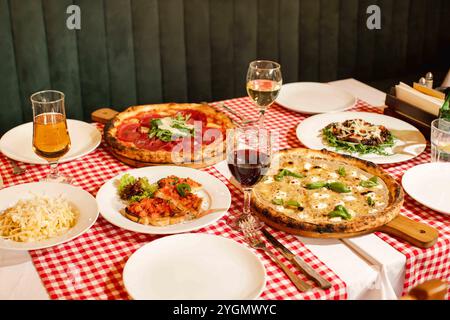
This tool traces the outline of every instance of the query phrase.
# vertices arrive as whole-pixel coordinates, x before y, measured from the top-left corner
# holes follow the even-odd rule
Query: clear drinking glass
[[[240,222],[247,220],[251,214],[251,206],[250,206],[252,191],[252,187],[259,182],[269,169],[271,160],[272,144],[272,137],[270,131],[264,128],[252,127],[244,127],[233,129],[227,131],[227,158],[228,166],[233,176],[243,189],[244,195],[244,202],[243,213],[233,220],[230,224],[233,229],[240,230]]]
[[[442,119],[437,119],[432,122],[431,127],[431,162],[450,162],[450,122],[446,120]]]
[[[70,150],[71,143],[67,127],[64,102],[65,97],[62,92],[51,90],[34,93],[31,97],[33,112],[33,149],[36,154],[50,163],[50,171],[44,181],[50,181],[70,183],[72,179],[69,177],[60,175],[58,169],[58,160]]]
[[[264,116],[266,111],[273,103],[277,97],[281,88],[282,82],[282,77],[280,65],[276,62],[265,60],[258,60],[256,61],[252,61],[249,66],[247,76],[247,92],[249,96],[254,102],[259,109],[259,119],[258,121],[259,127],[263,127],[264,121]]]

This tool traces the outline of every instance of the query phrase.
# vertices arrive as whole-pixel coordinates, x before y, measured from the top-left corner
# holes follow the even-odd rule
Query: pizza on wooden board
[[[267,175],[253,188],[252,203],[253,208],[261,219],[271,226],[291,233],[314,237],[343,237],[366,233],[389,222],[399,214],[403,201],[403,191],[400,185],[390,176],[375,164],[348,156],[326,151],[319,151],[300,148],[281,151],[276,154]]]
[[[226,130],[234,127],[232,120],[225,114],[206,104],[175,103],[133,106],[118,114],[105,126],[104,133],[105,140],[114,153],[127,158],[148,163],[183,163],[196,162],[221,156],[224,151],[225,145],[224,141]]]

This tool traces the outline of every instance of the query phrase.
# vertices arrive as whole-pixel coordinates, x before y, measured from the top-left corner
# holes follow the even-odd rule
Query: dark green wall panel
[[[246,76],[249,63],[257,58],[257,30],[258,26],[257,5],[257,0],[246,0],[248,1],[235,0],[234,3],[234,66],[234,96],[241,96],[246,95]]]
[[[182,0],[167,0],[159,2],[159,21],[161,48],[161,59],[163,78],[163,97],[166,102],[182,102],[187,101],[188,97],[187,91],[186,62],[185,40],[184,31],[184,6]]]
[[[395,61],[392,59],[392,55],[388,53],[392,50],[392,34],[393,12],[393,8],[394,2],[390,0],[379,0],[378,4],[381,10],[381,30],[375,30],[375,48],[376,52],[383,52],[383,54],[375,54],[374,63],[374,77],[383,77],[384,74],[388,78],[393,75],[393,68],[389,67],[394,65]],[[387,68],[384,66],[388,66]]]
[[[187,79],[188,99],[193,102],[210,101],[212,97],[211,78],[211,54],[209,8],[209,0],[191,0],[186,2],[184,8],[185,22],[186,52],[187,74]]]
[[[375,52],[376,54],[375,40],[376,35],[379,30],[371,30],[367,28],[367,21],[368,15],[366,11],[369,5],[376,5],[379,3],[375,0],[362,0],[359,2],[358,19],[358,31],[357,46],[358,50],[357,63],[355,73],[356,78],[363,81],[370,79],[373,74],[374,68]]]
[[[408,26],[409,30],[408,31],[407,58],[407,63],[408,67],[415,67],[420,66],[423,61],[423,55],[425,35],[425,30],[426,6],[431,2],[428,0],[411,0],[409,13]]]
[[[319,81],[319,74],[320,38],[320,1],[314,0],[300,0],[300,22],[299,35],[300,39],[299,52],[299,73],[298,77],[300,81]]]
[[[89,118],[91,112],[100,107],[111,106],[110,84],[110,80],[108,68],[108,60],[105,31],[104,4],[102,0],[77,0],[73,2],[80,6],[82,15],[81,22],[81,30],[77,31],[79,62],[83,106],[85,110],[85,117]]]
[[[258,59],[270,60],[275,61],[279,61],[279,19],[280,17],[279,12],[280,0],[258,0],[258,14],[257,18],[258,24],[257,51]]]
[[[11,30],[11,22],[9,12],[10,12],[8,2],[7,0],[0,0],[0,41],[1,45],[0,54],[0,97],[0,134],[17,125],[22,123],[23,119],[19,86],[15,61],[13,40]]]
[[[134,59],[133,32],[131,12],[130,0],[116,0],[114,1],[104,1],[105,9],[106,37],[110,88],[111,96],[111,105],[120,110],[137,103],[136,90],[136,80]]]
[[[337,77],[338,54],[339,38],[339,8],[340,0],[321,0],[320,23],[320,35],[319,78],[323,82],[328,82],[336,79]]]
[[[408,41],[408,29],[409,7],[410,5],[409,0],[398,0],[394,1],[393,10],[395,13],[395,18],[392,22],[392,30],[396,30],[392,34],[392,47],[388,54],[392,55],[392,58],[395,63],[392,67],[395,74],[399,74],[407,72],[406,64],[406,60]]]
[[[222,100],[234,95],[234,79],[233,74],[234,66],[233,62],[234,46],[233,40],[234,10],[234,2],[229,0],[227,1],[210,1],[210,29],[211,45],[211,65],[212,95],[215,99]]]
[[[294,0],[280,0],[279,19],[280,26],[279,27],[279,61],[282,67],[283,79],[285,83],[297,81],[299,66],[298,54],[299,56],[299,1]]]
[[[83,109],[81,95],[78,59],[76,32],[75,30],[69,30],[66,26],[66,20],[68,16],[66,12],[68,6],[73,4],[73,0],[43,0],[44,15],[46,28],[49,66],[52,89],[58,90],[64,92],[66,99],[66,113],[68,118],[74,118],[78,119],[83,118]]]
[[[47,49],[46,36],[42,6],[41,0],[10,0],[10,6],[14,43],[18,76],[20,83],[20,97],[25,121],[32,121],[32,115],[31,104],[29,99],[31,94],[40,90],[51,88]]]
[[[214,101],[246,95],[245,80],[249,62],[256,59],[269,59],[281,62],[284,83],[298,81],[329,81],[351,77],[367,82],[398,81],[406,74],[420,74],[433,69],[442,73],[449,68],[450,44],[448,21],[450,14],[450,1],[443,0],[167,0],[0,0],[0,96],[0,132],[25,121],[31,120],[30,95],[38,90],[52,88],[63,91],[67,98],[68,117],[89,119],[93,110],[107,105],[121,110],[130,105],[176,101]],[[366,26],[368,5],[380,5],[382,24],[381,30],[368,30]],[[73,3],[81,7],[81,30],[67,30],[67,7]]]
[[[346,0],[340,1],[339,24],[339,47],[338,58],[337,77],[341,79],[351,77],[354,73],[356,69],[357,51],[358,21],[359,0]]]
[[[159,34],[158,0],[134,0],[131,2],[132,8],[134,39],[134,49],[135,57],[137,98],[140,104],[153,103],[163,101],[162,88],[161,56]]]

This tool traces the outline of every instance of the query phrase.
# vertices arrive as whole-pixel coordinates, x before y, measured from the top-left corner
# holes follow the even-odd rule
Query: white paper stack
[[[406,102],[424,111],[434,115],[438,117],[439,110],[443,104],[444,100],[429,96],[418,91],[402,82],[396,86],[396,97],[401,100]]]

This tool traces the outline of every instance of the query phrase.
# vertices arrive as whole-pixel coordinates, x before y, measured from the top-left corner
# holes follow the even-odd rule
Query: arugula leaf
[[[296,207],[297,208],[301,207],[301,204],[297,201],[293,200],[289,200],[286,202],[286,206]]]
[[[284,203],[283,199],[273,199],[272,202],[273,204],[278,205],[284,205]]]
[[[367,180],[364,180],[359,183],[359,185],[366,188],[370,188],[378,185],[378,178],[377,176],[373,176],[373,177]]]
[[[341,177],[345,177],[346,175],[346,171],[344,167],[339,167],[339,170],[338,168],[337,172]]]
[[[282,169],[278,174],[274,176],[274,179],[277,181],[281,181],[285,176],[289,176],[297,178],[303,178],[306,176],[302,174],[295,173],[287,169]]]
[[[328,186],[328,184],[327,182],[319,181],[317,182],[309,183],[305,185],[305,188],[309,190],[320,189]]]
[[[345,151],[351,153],[357,153],[362,155],[371,153],[381,155],[387,156],[391,156],[393,154],[386,152],[385,149],[393,146],[395,142],[395,137],[391,134],[389,135],[384,143],[376,146],[371,146],[360,143],[353,143],[345,141],[338,140],[329,127],[325,127],[322,131],[322,138],[329,146],[333,147],[338,151]]]
[[[370,197],[366,197],[368,198],[366,199],[369,206],[371,207],[375,206],[375,201],[372,197],[368,196]]]
[[[348,211],[345,207],[341,205],[337,205],[334,209],[334,210],[329,213],[328,215],[330,218],[339,217],[343,218],[345,220],[350,220],[352,217]]]
[[[182,197],[186,197],[187,194],[191,192],[191,188],[189,184],[185,183],[181,183],[176,185],[176,189],[180,196]]]

